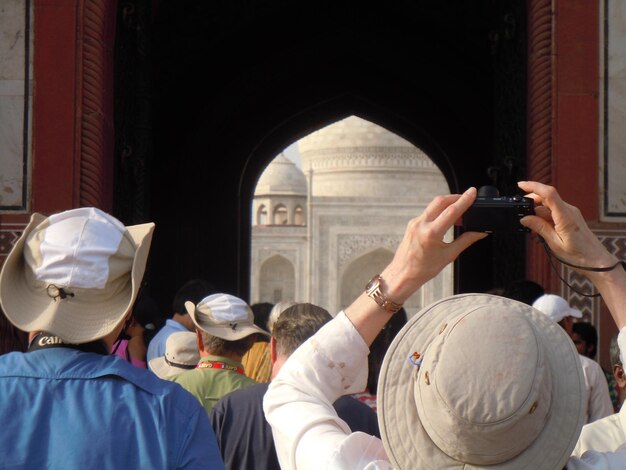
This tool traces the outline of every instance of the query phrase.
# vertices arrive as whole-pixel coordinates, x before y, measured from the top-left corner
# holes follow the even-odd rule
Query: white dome
[[[255,196],[281,195],[306,196],[307,192],[307,186],[306,179],[302,171],[290,160],[282,153],[270,163],[261,175],[257,183],[255,191]]]
[[[422,151],[406,140],[378,125],[356,116],[350,116],[310,134],[300,140],[298,144],[303,171],[308,175],[310,170],[313,179],[311,187],[314,197],[333,197],[393,199],[400,193],[406,198],[413,197],[417,204],[429,195],[448,192],[448,186],[441,172],[431,159]]]
[[[298,142],[299,149],[301,154],[327,149],[383,147],[387,148],[391,147],[412,148],[414,147],[411,143],[380,126],[356,116],[351,116],[327,126],[306,136]]]

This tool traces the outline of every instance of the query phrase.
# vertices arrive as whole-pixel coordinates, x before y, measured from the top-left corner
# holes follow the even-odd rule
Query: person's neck
[[[174,313],[174,314],[171,319],[177,322],[186,328],[190,331],[194,331],[195,330],[195,326],[192,321],[190,316],[187,314]]]
[[[227,358],[237,362],[242,362],[243,356],[238,354],[230,353],[222,353],[218,354],[207,351],[203,351],[202,353],[201,351],[201,356],[200,360],[202,361],[206,360],[210,360],[209,356]]]
[[[270,381],[274,379],[280,370],[287,358],[285,358],[278,356],[274,361],[272,365],[272,369],[270,379]]]

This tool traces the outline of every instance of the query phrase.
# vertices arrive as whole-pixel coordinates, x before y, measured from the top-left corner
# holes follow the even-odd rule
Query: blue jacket
[[[134,367],[119,357],[87,353],[67,348],[53,348],[25,353],[11,353],[0,356],[0,468],[126,469],[165,469],[186,468],[223,469],[224,465],[206,413],[194,397],[177,384],[159,379],[150,371]]]

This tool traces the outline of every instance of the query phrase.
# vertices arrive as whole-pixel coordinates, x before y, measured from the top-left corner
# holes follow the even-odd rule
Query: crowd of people
[[[535,215],[525,216],[520,223],[543,238],[556,257],[576,266],[599,290],[620,332],[612,339],[610,372],[597,364],[597,333],[566,300],[525,279],[490,293],[459,294],[441,299],[417,312],[405,312],[403,302],[486,233],[465,232],[449,243],[443,237],[476,199],[475,187],[462,194],[436,196],[423,213],[411,220],[391,262],[346,309],[333,315],[320,306],[293,300],[252,305],[203,279],[191,279],[179,288],[164,323],[155,303],[141,287],[155,224],[128,226],[96,208],[78,208],[47,216],[35,214],[4,262],[0,276],[2,354],[0,358],[0,468],[88,468],[369,469],[458,468],[609,469],[626,467],[626,423],[620,397],[626,384],[620,351],[626,346],[626,337],[621,331],[626,324],[626,271],[590,230],[578,210],[561,199],[555,188],[536,182],[520,182],[520,189],[536,202]]]

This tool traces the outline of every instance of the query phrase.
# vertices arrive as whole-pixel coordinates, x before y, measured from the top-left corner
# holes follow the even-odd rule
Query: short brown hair
[[[204,348],[213,355],[219,355],[234,354],[242,356],[249,350],[254,342],[255,337],[254,333],[238,340],[230,341],[223,339],[200,330],[201,332]]]
[[[290,355],[303,343],[316,332],[326,323],[333,318],[326,309],[310,303],[297,303],[282,312],[273,327],[272,333],[275,340],[277,353],[286,356]]]

